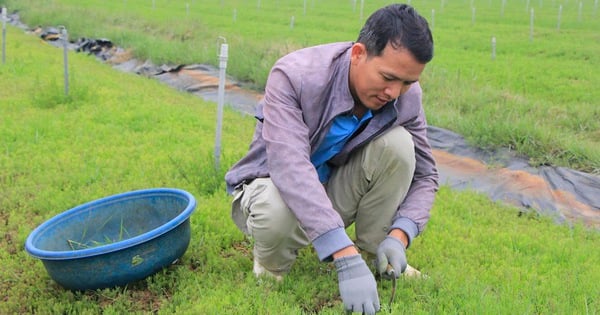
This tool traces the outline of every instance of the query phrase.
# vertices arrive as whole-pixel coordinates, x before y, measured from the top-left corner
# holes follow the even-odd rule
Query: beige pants
[[[355,222],[356,244],[360,249],[375,254],[378,245],[386,236],[397,208],[404,198],[410,186],[415,167],[415,156],[413,138],[403,127],[396,127],[376,139],[355,153],[345,165],[334,169],[326,186],[326,190],[335,210],[339,213],[346,227]],[[233,213],[241,211],[246,221],[247,231],[255,240],[254,254],[259,263],[271,272],[279,274],[288,272],[296,258],[298,249],[307,246],[310,242],[293,214],[286,205],[270,178],[258,178],[234,192]]]

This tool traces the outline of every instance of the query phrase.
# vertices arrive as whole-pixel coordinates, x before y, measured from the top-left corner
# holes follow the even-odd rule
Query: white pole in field
[[[502,18],[504,15],[505,8],[506,2],[506,0],[502,0],[501,13]]]
[[[190,10],[190,4],[188,3],[186,3],[186,16],[189,16]]]
[[[152,9],[154,10],[156,7],[156,0],[152,0]]]
[[[290,29],[293,29],[294,28],[295,16],[291,16],[290,27]]]
[[[226,71],[228,55],[228,45],[224,37],[219,37],[223,42],[220,47],[219,60],[219,77],[218,96],[217,119],[217,123],[215,141],[215,150],[214,154],[215,162],[215,166],[217,170],[220,168],[221,142],[221,132],[222,128],[223,112],[225,92],[225,87]]]
[[[562,7],[563,9],[562,5],[559,6],[558,19],[557,26],[557,30],[560,30],[561,19],[562,11]]]
[[[534,8],[531,8],[530,19],[530,41],[533,41],[534,23]]]
[[[435,9],[432,9],[431,18],[431,29],[433,29],[435,24]]]
[[[307,9],[307,0],[304,0],[304,7],[303,14],[306,15]]]
[[[493,61],[494,59],[495,61],[496,53],[496,38],[494,37],[492,37],[491,41],[492,51],[491,56]]]
[[[473,26],[475,24],[476,8],[474,7],[472,7],[472,18],[471,20]]]
[[[526,12],[529,11],[530,1],[531,0],[527,0],[526,3]]]
[[[594,5],[594,12],[593,10],[594,14],[594,18],[596,15],[596,14],[598,6],[598,0],[595,0]]]
[[[361,22],[363,20],[364,4],[364,0],[361,0],[360,5],[360,18]]]
[[[64,81],[65,95],[69,95],[69,82],[68,61],[68,34],[67,30],[64,26],[60,26],[59,28],[61,33],[59,37],[63,40],[63,44],[64,74]]]
[[[7,9],[3,6],[1,10],[2,28],[2,63],[5,64],[6,56],[6,29],[7,13]]]
[[[233,22],[235,23],[237,19],[237,9],[234,8],[233,13]]]
[[[578,21],[581,21],[582,20],[582,16],[583,2],[579,2],[578,18]]]

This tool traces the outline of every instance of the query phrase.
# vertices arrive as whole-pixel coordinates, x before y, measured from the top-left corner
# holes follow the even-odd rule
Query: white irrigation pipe
[[[220,166],[221,144],[221,135],[223,115],[224,102],[226,77],[226,72],[228,56],[228,45],[224,37],[219,37],[219,41],[223,41],[220,46],[219,61],[219,77],[218,96],[217,119],[217,123],[215,141],[215,150],[214,154],[216,170],[219,170]]]
[[[360,5],[360,18],[361,22],[363,20],[364,8],[364,0],[361,0]]]
[[[530,41],[533,41],[534,27],[534,8],[531,8],[530,19]]]
[[[65,95],[69,95],[69,82],[68,61],[68,34],[66,28],[63,26],[59,26],[60,32],[60,37],[63,41],[63,46],[64,68],[64,81]]]
[[[496,56],[496,38],[494,37],[492,37],[491,41],[492,51],[491,56],[492,60],[495,60]]]
[[[7,9],[3,6],[1,11],[2,27],[2,63],[5,64],[6,57],[6,29],[7,13]]]
[[[559,7],[558,15],[557,30],[560,30],[561,18],[562,14],[562,10],[563,8],[561,4]]]

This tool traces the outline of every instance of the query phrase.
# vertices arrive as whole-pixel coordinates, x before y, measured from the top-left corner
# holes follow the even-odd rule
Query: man
[[[289,271],[297,255],[297,250],[311,243],[321,261],[333,261],[337,269],[340,294],[346,310],[371,314],[380,308],[375,278],[358,250],[376,255],[376,269],[383,275],[398,277],[407,265],[405,250],[426,225],[437,188],[438,175],[426,135],[426,121],[421,102],[421,90],[418,80],[425,66],[433,57],[433,40],[427,22],[409,5],[393,4],[380,9],[368,18],[355,43],[336,43],[301,49],[278,60],[270,72],[263,98],[257,108],[257,126],[247,155],[234,165],[225,176],[229,192],[233,194],[232,217],[239,228],[254,238],[254,273],[271,275],[279,279]],[[356,242],[352,241],[344,230],[355,222]]]

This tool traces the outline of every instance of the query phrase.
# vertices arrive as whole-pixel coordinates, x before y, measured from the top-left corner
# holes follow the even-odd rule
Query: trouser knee
[[[261,194],[254,194],[252,198],[253,202],[248,208],[248,214],[247,221],[248,229],[253,238],[265,243],[276,243],[281,239],[288,237],[291,231],[295,228],[298,223],[296,219],[280,196],[274,185],[270,183],[264,183],[259,189]]]
[[[369,144],[365,159],[365,167],[374,169],[371,170],[373,175],[378,173],[386,177],[392,176],[394,172],[399,172],[402,177],[408,176],[412,177],[415,167],[416,162],[414,144],[411,134],[405,128],[398,126],[390,130]]]
[[[241,202],[241,206],[247,217],[246,223],[249,234],[254,238],[255,244],[254,253],[259,262],[270,271],[277,272],[287,272],[296,258],[298,249],[309,244],[308,238],[300,226],[295,216],[282,199],[277,189],[269,178],[261,178],[256,180],[245,188]]]

